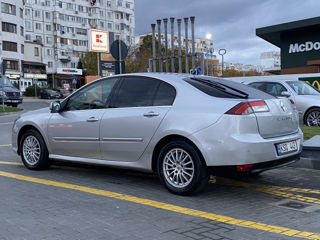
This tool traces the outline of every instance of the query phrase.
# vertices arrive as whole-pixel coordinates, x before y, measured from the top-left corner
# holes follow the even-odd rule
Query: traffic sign
[[[198,67],[197,70],[197,75],[200,75],[202,70],[201,67]]]
[[[72,77],[72,84],[77,84],[77,77]]]
[[[119,44],[119,40],[115,40],[111,45],[110,50],[110,52],[115,59],[118,60],[123,60],[127,57],[128,53],[128,49],[126,45],[121,39]],[[120,45],[121,54],[121,58],[120,59],[119,46]]]

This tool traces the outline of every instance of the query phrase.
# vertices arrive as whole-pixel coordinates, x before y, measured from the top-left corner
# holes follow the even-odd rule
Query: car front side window
[[[117,78],[110,78],[112,79],[107,79],[101,80],[86,87],[81,90],[72,96],[70,98],[67,104],[66,110],[72,111],[75,110],[101,109],[106,107],[106,103],[115,84],[117,80]]]

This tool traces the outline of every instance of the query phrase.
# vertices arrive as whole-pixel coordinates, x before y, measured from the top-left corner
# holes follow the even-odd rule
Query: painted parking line
[[[311,197],[307,197],[299,194],[294,194],[290,192],[303,193],[307,193],[320,194],[320,190],[312,189],[299,188],[287,187],[274,186],[258,184],[252,184],[244,182],[237,181],[230,179],[223,178],[219,178],[217,182],[219,184],[223,185],[227,185],[237,187],[241,187],[254,189],[262,192],[278,196],[295,200],[297,200],[310,203],[319,204],[320,206],[320,199]]]
[[[0,144],[0,147],[8,147],[12,146],[12,144]]]
[[[22,166],[23,164],[19,162],[14,162],[4,161],[0,161],[0,164],[5,165],[17,165]]]
[[[243,220],[216,214],[198,210],[179,206],[162,202],[147,199],[105,190],[98,189],[77,185],[61,182],[37,178],[16,174],[8,172],[0,171],[0,176],[23,181],[35,183],[67,189],[75,190],[87,193],[126,201],[146,206],[154,207],[160,209],[178,213],[202,218],[215,221],[226,223],[232,225],[248,228],[254,229],[277,234],[282,235],[302,238],[307,239],[320,239],[320,234],[317,233],[301,231],[284,227],[274,226],[252,221]]]

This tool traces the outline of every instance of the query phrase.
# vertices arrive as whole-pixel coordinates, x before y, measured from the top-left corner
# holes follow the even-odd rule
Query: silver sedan
[[[278,79],[278,80],[273,79],[271,80],[260,80],[252,78],[252,79],[244,81],[243,83],[258,89],[279,98],[288,98],[298,111],[301,123],[310,126],[320,126],[320,92],[315,88],[303,81],[285,80]]]
[[[50,107],[23,114],[15,123],[13,128],[12,143],[14,151],[20,155],[25,166],[29,169],[35,170],[48,168],[54,159],[58,160],[97,164],[156,172],[167,189],[176,194],[186,195],[199,191],[205,187],[211,173],[217,175],[224,172],[257,173],[276,167],[282,166],[297,160],[302,150],[302,134],[298,124],[298,116],[287,99],[278,99],[270,95],[242,84],[215,78],[174,74],[141,73],[122,75],[100,79],[83,87],[62,101],[53,102]]]

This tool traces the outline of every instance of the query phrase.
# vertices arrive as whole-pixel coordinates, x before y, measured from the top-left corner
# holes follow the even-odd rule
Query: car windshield
[[[48,90],[48,93],[52,94],[56,94],[57,93],[53,90]]]
[[[2,76],[1,78],[0,76],[0,87],[13,87],[12,83],[11,82],[6,76]]]
[[[305,82],[301,81],[288,81],[289,86],[299,95],[320,95],[320,92],[316,89],[310,85]]]

